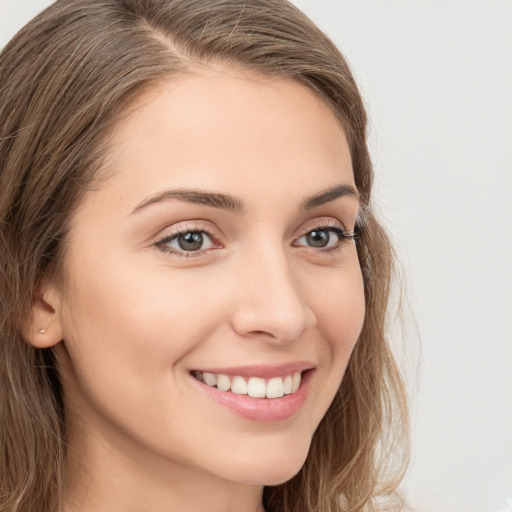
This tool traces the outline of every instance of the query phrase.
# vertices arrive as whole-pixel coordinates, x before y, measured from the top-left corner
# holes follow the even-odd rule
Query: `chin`
[[[270,465],[265,468],[245,468],[243,472],[237,473],[235,480],[239,483],[251,485],[264,486],[274,486],[282,484],[293,478],[301,469],[306,459],[297,464],[284,464],[277,467],[274,465]]]
[[[291,479],[300,471],[304,464],[308,454],[308,449],[298,447],[292,450],[288,450],[286,453],[276,451],[266,457],[262,452],[257,457],[253,457],[252,460],[248,457],[241,461],[234,462],[230,468],[231,477],[229,479],[245,484],[263,486],[272,486],[281,484]]]
[[[290,480],[300,471],[303,466],[306,459],[304,459],[300,465],[296,465],[292,468],[288,468],[285,472],[280,468],[279,472],[275,470],[270,473],[265,480],[262,485],[267,486],[274,486],[282,484]]]

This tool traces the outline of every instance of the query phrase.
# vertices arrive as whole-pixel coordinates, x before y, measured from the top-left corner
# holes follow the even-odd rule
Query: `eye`
[[[329,227],[318,227],[308,232],[295,241],[293,245],[298,246],[307,246],[312,248],[325,250],[326,249],[335,249],[339,246],[341,242],[353,239],[355,235],[351,234],[348,234],[338,227],[331,226]]]
[[[184,230],[165,237],[157,242],[158,247],[165,252],[186,256],[190,256],[195,253],[215,247],[212,237],[206,230]]]

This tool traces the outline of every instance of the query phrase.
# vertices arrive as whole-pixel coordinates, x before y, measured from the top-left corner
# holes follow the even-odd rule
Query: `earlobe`
[[[63,335],[59,312],[57,295],[51,292],[40,293],[35,297],[32,305],[28,322],[22,326],[22,335],[27,342],[37,348],[48,348],[57,344],[63,339]]]

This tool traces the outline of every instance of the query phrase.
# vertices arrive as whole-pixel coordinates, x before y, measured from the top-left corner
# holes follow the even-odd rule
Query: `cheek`
[[[126,271],[116,258],[117,264],[107,268],[90,260],[95,272],[80,265],[82,271],[74,275],[63,317],[64,341],[66,355],[59,367],[68,408],[82,419],[85,413],[90,419],[85,427],[81,419],[79,430],[94,425],[112,424],[127,430],[135,439],[153,439],[156,448],[170,445],[162,436],[165,431],[171,439],[179,429],[179,423],[169,417],[173,411],[184,411],[187,426],[192,424],[192,412],[186,408],[181,395],[184,391],[183,362],[189,352],[193,352],[214,330],[219,317],[215,302],[205,295],[205,288],[191,286],[190,278],[177,278],[175,274],[157,269],[138,273]]]
[[[78,265],[82,272],[76,272],[71,281],[70,297],[63,316],[63,324],[65,344],[77,375],[96,389],[107,384],[113,390],[115,383],[122,383],[122,388],[138,395],[148,388],[148,379],[155,382],[159,378],[172,379],[172,367],[204,340],[213,329],[219,315],[215,308],[216,302],[205,297],[205,288],[190,285],[192,280],[156,268],[148,271],[146,266],[140,271],[131,263],[123,264],[122,259],[113,258],[117,265],[106,266],[98,260],[91,259],[88,264]]]
[[[331,279],[322,292],[314,296],[315,312],[319,326],[327,341],[325,346],[328,357],[337,368],[342,376],[349,358],[361,332],[365,316],[365,306],[364,287],[359,265],[354,264],[338,279]]]
[[[192,295],[181,297],[180,295],[153,289],[148,282],[138,286],[131,286],[126,282],[111,279],[79,284],[80,293],[75,294],[75,298],[71,313],[68,317],[66,332],[69,336],[68,343],[81,344],[83,349],[90,348],[89,353],[98,348],[105,353],[114,352],[121,358],[137,357],[138,352],[143,352],[146,360],[151,360],[156,354],[160,357],[166,353],[169,357],[187,349],[187,344],[182,341],[191,337],[198,324],[179,320],[188,317],[189,309],[197,302]]]

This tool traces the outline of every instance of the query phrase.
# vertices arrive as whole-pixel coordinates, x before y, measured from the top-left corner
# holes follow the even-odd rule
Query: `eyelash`
[[[175,240],[181,235],[189,233],[199,233],[203,235],[206,234],[211,239],[213,244],[215,245],[216,238],[212,230],[200,224],[187,224],[177,228],[170,234],[164,236],[153,245],[163,252],[181,257],[194,257],[201,256],[205,250],[203,249],[196,251],[192,251],[176,250],[171,248],[166,245]]]
[[[342,249],[342,244],[352,241],[357,239],[357,234],[354,232],[347,232],[338,226],[325,222],[326,223],[321,223],[311,229],[309,229],[296,240],[298,240],[302,238],[315,231],[328,231],[334,233],[338,239],[338,243],[330,247],[324,248],[316,248],[316,250],[323,254],[327,254],[331,253],[336,252]],[[314,249],[316,247],[308,246],[309,248]]]
[[[176,229],[172,234],[162,237],[153,245],[163,252],[181,257],[197,257],[202,255],[206,249],[202,249],[195,251],[176,250],[169,248],[167,244],[175,240],[181,235],[189,233],[199,233],[203,235],[207,235],[214,245],[216,240],[214,233],[209,229],[203,226],[193,226],[187,225]],[[338,238],[339,242],[332,247],[324,248],[317,248],[316,250],[324,254],[328,254],[333,252],[338,251],[342,248],[342,244],[354,240],[358,238],[357,232],[347,232],[338,226],[332,224],[328,223],[321,223],[306,231],[295,240],[300,240],[300,239],[315,231],[328,231],[335,234]],[[308,247],[315,250],[313,246]]]

